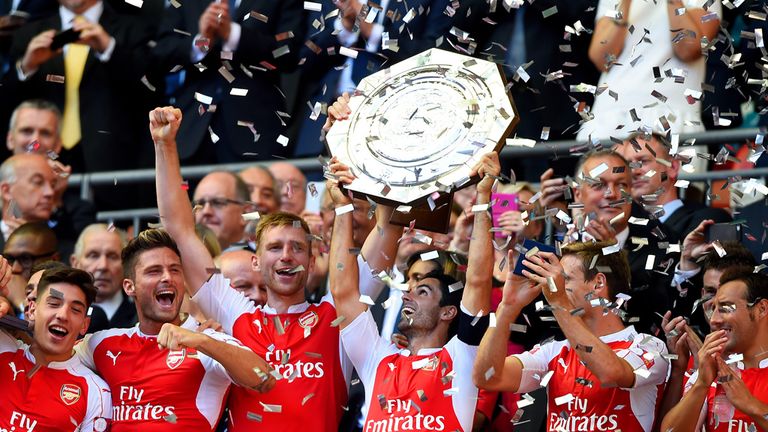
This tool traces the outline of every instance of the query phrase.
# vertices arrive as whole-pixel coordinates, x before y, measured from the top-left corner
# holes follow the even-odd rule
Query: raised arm
[[[682,0],[670,0],[667,4],[669,21],[669,25],[672,30],[670,37],[676,38],[678,34],[682,32],[685,36],[677,42],[672,43],[674,55],[684,62],[690,62],[695,60],[702,56],[701,40],[704,36],[711,42],[717,33],[720,23],[720,18],[705,20],[701,19],[710,12],[700,8],[692,8],[686,9]],[[681,15],[677,12],[681,10],[685,10]]]
[[[337,180],[327,180],[327,186],[337,212],[334,221],[333,234],[330,248],[329,269],[329,283],[338,316],[343,318],[338,328],[343,329],[359,315],[367,310],[365,304],[359,301],[360,294],[359,287],[359,272],[356,256],[349,251],[353,248],[352,229],[353,222],[352,211],[346,207],[351,205],[352,201],[340,188],[340,184],[346,184],[352,181],[353,177],[348,167],[334,158],[331,162],[330,168]]]
[[[502,299],[496,311],[496,325],[488,328],[479,347],[473,370],[473,381],[480,388],[492,391],[500,391],[517,392],[521,382],[523,365],[520,360],[512,356],[506,357],[507,346],[511,331],[510,327],[517,319],[522,309],[538,296],[539,289],[524,278],[520,277],[509,271],[504,286]],[[507,265],[513,266],[514,252],[511,248],[507,255]]]
[[[631,0],[624,0],[619,2],[615,17],[604,16],[598,17],[588,51],[588,56],[597,69],[601,71],[606,71],[612,63],[609,59],[615,60],[623,51],[626,38],[628,34],[628,25],[627,21]]]
[[[575,348],[579,357],[586,366],[597,378],[603,387],[616,386],[623,388],[629,388],[633,387],[635,380],[634,370],[630,363],[616,355],[612,349],[591,332],[582,318],[572,312],[575,308],[566,293],[564,278],[564,271],[556,255],[551,253],[541,252],[539,254],[528,257],[524,263],[528,270],[524,270],[523,274],[537,283],[552,307],[555,318],[571,346]],[[554,292],[549,286],[548,279],[553,280],[557,288]]]
[[[189,294],[192,297],[208,278],[208,269],[214,268],[214,262],[201,240],[196,235],[192,208],[186,191],[183,187],[176,141],[176,136],[182,117],[181,110],[171,107],[155,108],[149,115],[151,136],[154,142],[156,161],[156,187],[159,211],[162,224],[176,242],[181,254],[183,268]]]
[[[185,348],[193,348],[210,357],[221,364],[235,383],[243,387],[262,392],[270,390],[275,385],[275,378],[269,374],[269,366],[265,360],[250,350],[237,345],[216,339],[204,333],[191,331],[166,322],[162,327],[157,339],[158,345],[163,348],[174,350]]]
[[[472,234],[468,254],[468,265],[466,273],[466,283],[462,295],[462,304],[471,314],[476,315],[482,311],[484,315],[489,314],[491,306],[490,302],[494,260],[494,254],[491,237],[490,199],[494,183],[500,172],[500,164],[497,152],[492,152],[483,156],[472,170],[471,175],[479,175],[481,179],[477,186],[476,206],[487,206],[481,211],[475,212]]]

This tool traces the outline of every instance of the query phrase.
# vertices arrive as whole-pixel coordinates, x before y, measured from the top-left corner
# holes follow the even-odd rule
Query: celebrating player
[[[357,260],[350,250],[352,246],[352,214],[346,213],[336,215],[330,258],[330,284],[339,316],[342,341],[365,387],[369,411],[363,427],[363,431],[452,430],[471,431],[477,398],[477,387],[472,384],[470,372],[479,342],[486,327],[490,301],[493,254],[490,235],[491,221],[487,210],[476,213],[470,249],[466,285],[462,290],[451,277],[438,273],[429,273],[403,296],[402,319],[397,327],[408,339],[408,349],[401,351],[396,345],[380,336],[373,317],[365,304],[359,301]],[[488,153],[473,170],[482,178],[477,188],[477,205],[488,205],[493,183],[500,170],[497,153]],[[335,161],[330,168],[339,181],[328,180],[328,188],[338,209],[352,202],[339,188],[339,183],[350,183],[354,178],[345,165]]]
[[[619,315],[618,294],[629,290],[629,268],[624,251],[612,252],[608,243],[574,243],[562,248],[562,261],[554,254],[542,252],[526,257],[524,274],[528,279],[509,273],[503,291],[503,298],[496,312],[496,326],[489,329],[483,339],[474,367],[474,380],[480,388],[499,391],[528,392],[544,385],[548,388],[548,430],[633,431],[650,431],[654,423],[655,411],[667,374],[668,362],[662,355],[667,352],[664,343],[654,337],[638,333],[631,327],[625,328]],[[522,354],[504,357],[511,324],[515,322],[522,308],[533,300],[542,290],[567,340],[546,343]]]
[[[30,312],[36,318],[32,345],[21,345],[4,330],[0,329],[0,383],[3,390],[3,401],[0,405],[0,431],[53,431],[76,430],[83,432],[107,431],[112,414],[112,408],[109,389],[106,383],[80,362],[73,350],[77,337],[85,333],[89,323],[88,309],[95,298],[96,292],[91,276],[84,271],[66,268],[46,271],[38,284],[37,299],[31,303]],[[0,286],[7,284],[11,274],[10,266],[4,258],[0,258]],[[9,312],[10,303],[4,302],[0,304],[0,317]]]
[[[241,388],[234,388],[229,398],[230,430],[299,430],[336,431],[346,401],[351,365],[341,349],[335,309],[328,294],[319,304],[308,304],[305,300],[304,288],[315,261],[311,251],[311,232],[301,217],[286,213],[274,213],[261,218],[255,233],[257,249],[253,262],[255,271],[260,272],[267,287],[267,304],[258,308],[240,293],[232,289],[222,275],[212,270],[214,262],[195,235],[192,209],[182,183],[175,139],[181,117],[179,110],[167,107],[154,109],[150,114],[150,126],[156,150],[158,205],[163,224],[178,243],[183,257],[184,273],[193,299],[206,315],[221,323],[225,332],[230,333],[267,360],[282,377],[271,392],[263,395]],[[377,206],[377,229],[371,232],[361,251],[373,268],[390,268],[395,255],[394,250],[402,228],[383,224],[389,219],[384,206]],[[374,299],[383,284],[372,277],[370,267],[360,258],[362,285],[368,289],[368,294]]]
[[[151,430],[160,432],[181,430],[198,431],[214,431],[223,410],[224,400],[231,383],[263,391],[268,390],[275,382],[268,374],[268,367],[263,360],[232,337],[209,330],[200,333],[182,328],[179,312],[185,292],[183,274],[178,249],[168,233],[153,228],[142,232],[123,249],[122,258],[125,275],[123,287],[127,295],[135,300],[139,325],[128,329],[110,329],[87,335],[76,348],[82,361],[101,375],[112,389],[113,415],[113,431]],[[191,317],[183,327],[195,326]]]
[[[710,321],[711,333],[707,335],[698,353],[698,369],[689,379],[685,394],[678,404],[667,413],[662,422],[661,430],[688,431],[701,430],[703,425],[707,431],[719,432],[768,430],[768,396],[766,392],[768,353],[765,349],[768,344],[768,276],[741,269],[728,270],[721,276],[720,285],[713,301],[713,311]]]

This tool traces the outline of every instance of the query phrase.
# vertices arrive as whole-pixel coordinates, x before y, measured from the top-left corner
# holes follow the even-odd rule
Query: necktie
[[[65,102],[62,125],[62,144],[65,149],[72,149],[81,139],[81,130],[79,96],[79,88],[82,78],[84,68],[89,52],[89,46],[81,44],[72,43],[67,45],[64,61],[65,69]],[[74,21],[83,20],[84,18],[77,16]]]

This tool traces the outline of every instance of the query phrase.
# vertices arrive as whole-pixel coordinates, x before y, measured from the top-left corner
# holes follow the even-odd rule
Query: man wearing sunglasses
[[[42,222],[24,224],[14,230],[5,243],[2,254],[9,263],[12,269],[12,281],[9,285],[8,297],[15,309],[16,315],[20,314],[23,309],[25,298],[24,288],[31,275],[31,269],[35,264],[49,260],[58,260],[59,256],[57,249],[57,239],[52,229]]]
[[[223,252],[229,249],[244,249],[238,246],[241,242],[245,247],[245,227],[247,222],[241,215],[253,211],[254,207],[249,201],[250,195],[247,184],[236,174],[223,171],[217,171],[206,175],[201,181],[195,190],[192,204],[196,223],[204,225],[212,230],[215,234]]]

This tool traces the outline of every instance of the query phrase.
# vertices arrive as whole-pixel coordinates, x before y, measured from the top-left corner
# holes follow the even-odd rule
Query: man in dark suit
[[[370,23],[366,21],[366,12],[359,18],[364,4],[356,0],[330,1],[321,2],[322,8],[315,21],[324,23],[319,32],[312,27],[308,28],[311,40],[302,49],[302,64],[299,81],[301,86],[297,95],[293,132],[297,135],[297,156],[316,155],[324,150],[319,138],[322,121],[310,119],[316,104],[330,104],[344,91],[352,92],[364,77],[428,49],[436,47],[439,40],[448,36],[453,20],[445,11],[450,2],[446,0],[418,0],[406,2],[394,0],[378,1],[380,7]],[[325,19],[336,7],[340,10],[338,18]],[[342,49],[349,49],[357,56],[353,59],[341,53]],[[452,49],[446,41],[439,48]]]
[[[71,166],[74,172],[126,169],[138,167],[137,156],[142,137],[148,135],[143,125],[146,111],[143,107],[151,92],[141,81],[146,61],[146,46],[150,36],[146,31],[146,26],[138,25],[132,18],[119,16],[102,0],[61,0],[58,15],[26,25],[15,34],[11,55],[13,66],[5,75],[0,91],[4,101],[15,104],[29,98],[49,99],[63,111],[61,162]],[[96,202],[102,208],[115,207],[133,193],[111,185],[106,189],[96,189]],[[59,30],[79,31],[79,40],[55,50],[50,49],[54,36]]]
[[[180,158],[187,164],[239,161],[250,156],[265,159],[287,154],[290,143],[285,137],[285,102],[278,87],[280,74],[292,70],[297,66],[300,47],[304,40],[304,33],[302,2],[295,0],[232,0],[230,5],[227,1],[191,0],[171,3],[165,11],[153,58],[153,74],[158,77],[174,72],[169,78],[178,89],[173,95],[176,105],[183,109],[184,119],[179,130]]]
[[[671,146],[665,136],[654,133],[648,134],[636,133],[615,148],[631,163],[632,183],[631,195],[636,204],[632,207],[632,217],[657,220],[667,234],[666,242],[679,243],[704,220],[710,219],[718,223],[732,221],[731,216],[722,209],[717,209],[694,203],[685,203],[679,198],[676,184],[682,161],[677,157],[670,155]],[[652,228],[657,223],[650,223]]]
[[[87,332],[93,332],[110,328],[124,328],[134,326],[137,321],[136,309],[129,297],[123,294],[123,268],[121,258],[121,251],[127,242],[124,233],[118,229],[111,229],[103,224],[91,224],[81,234],[76,244],[74,253],[70,258],[71,267],[89,272],[94,277],[94,286],[98,289],[94,306],[103,310],[106,316],[106,320],[101,322],[93,321]]]
[[[674,259],[667,255],[667,250],[660,238],[661,234],[653,232],[642,225],[630,224],[632,179],[628,161],[619,154],[610,150],[592,151],[582,157],[577,168],[578,186],[574,191],[575,203],[584,207],[575,218],[584,221],[583,230],[569,232],[569,241],[588,241],[593,239],[599,241],[617,240],[617,249],[603,253],[615,253],[622,249],[626,251],[631,272],[631,299],[628,303],[627,318],[641,332],[649,333],[662,322],[653,312],[664,314],[674,302],[674,292],[671,283]]]

